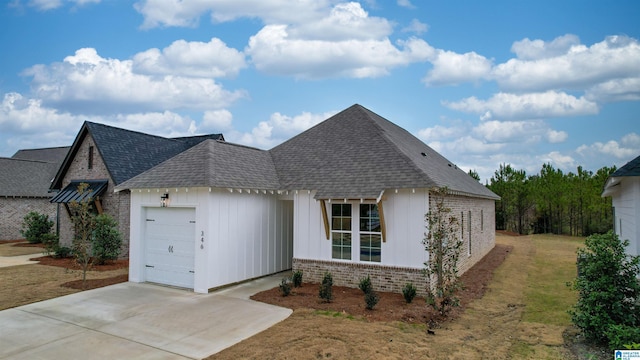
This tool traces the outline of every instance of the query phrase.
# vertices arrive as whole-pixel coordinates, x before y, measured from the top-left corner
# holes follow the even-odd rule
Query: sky
[[[19,149],[70,146],[85,120],[167,137],[223,133],[226,140],[267,150],[355,103],[360,104],[410,132],[464,170],[476,170],[485,183],[503,163],[533,176],[546,162],[565,172],[576,172],[578,166],[594,172],[603,167],[620,166],[640,155],[640,2],[634,0],[492,1],[458,0],[371,0],[347,2],[328,0],[10,0],[0,5],[0,157],[10,157]]]

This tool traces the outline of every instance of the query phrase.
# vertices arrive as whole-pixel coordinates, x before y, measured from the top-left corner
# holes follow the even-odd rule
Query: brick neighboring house
[[[129,280],[136,282],[148,281],[189,288],[205,293],[211,289],[288,269],[303,270],[305,280],[319,282],[326,271],[332,272],[335,285],[357,286],[360,278],[370,274],[375,289],[399,292],[406,282],[412,282],[424,293],[428,280],[423,277],[424,262],[429,258],[421,242],[425,232],[425,216],[433,202],[430,188],[447,186],[451,195],[446,202],[462,220],[460,237],[464,243],[459,269],[464,273],[495,246],[495,202],[499,197],[407,131],[360,105],[354,105],[268,151],[211,140],[207,140],[117,186],[116,190],[131,195],[131,245]]]
[[[123,236],[123,248],[122,257],[128,257],[130,209],[130,196],[128,191],[114,192],[116,186],[207,139],[224,140],[222,134],[175,138],[166,138],[86,121],[82,126],[65,158],[52,181],[50,189],[57,192],[50,202],[60,204],[59,219],[59,227],[60,243],[69,246],[73,238],[73,227],[70,219],[68,203],[79,198],[78,185],[84,182],[90,184],[89,190],[94,199],[97,212],[111,215],[119,223],[119,230]]]
[[[24,216],[33,211],[47,215],[50,220],[56,221],[56,205],[49,202],[52,195],[48,190],[54,176],[70,147],[56,147],[54,148],[28,149],[19,150],[10,158],[0,158],[0,240],[9,240],[22,239],[23,237],[20,233]]]

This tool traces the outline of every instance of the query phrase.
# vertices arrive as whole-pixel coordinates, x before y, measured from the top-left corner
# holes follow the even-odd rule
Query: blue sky
[[[568,173],[578,166],[594,171],[604,166],[622,166],[640,153],[640,1],[460,1],[374,0],[354,2],[323,0],[218,0],[214,1],[142,0],[11,0],[0,8],[0,156],[10,157],[19,149],[70,145],[84,120],[88,120],[163,136],[177,136],[222,132],[228,141],[268,149],[357,102],[403,127],[463,169],[475,169],[486,181],[503,162],[535,175],[546,162]]]

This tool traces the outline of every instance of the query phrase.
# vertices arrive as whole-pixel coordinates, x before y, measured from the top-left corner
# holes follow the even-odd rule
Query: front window
[[[377,204],[360,204],[359,231],[360,229],[360,261],[381,262],[381,248],[382,240],[380,219]]]
[[[352,215],[351,204],[332,204],[331,224],[332,246],[332,258],[336,259],[351,260],[352,235],[351,230],[351,223]]]

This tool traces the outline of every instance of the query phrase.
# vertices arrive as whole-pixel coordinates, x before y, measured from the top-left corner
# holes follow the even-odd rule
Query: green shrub
[[[302,286],[303,274],[302,270],[298,270],[294,272],[293,271],[292,278],[293,286],[296,288]]]
[[[281,280],[281,284],[279,286],[280,291],[283,297],[284,297],[288,296],[291,292],[291,285],[288,279],[286,278],[284,278]]]
[[[41,236],[41,241],[44,246],[44,251],[45,255],[50,256],[54,256],[57,251],[59,247],[59,239],[57,235],[50,233],[46,233]]]
[[[106,214],[101,214],[95,217],[95,227],[92,236],[92,241],[93,255],[95,258],[97,264],[103,264],[109,260],[116,260],[121,253],[122,237],[117,228],[117,222],[110,216]]]
[[[605,334],[608,340],[609,346],[612,349],[624,349],[640,341],[640,327],[636,326],[622,325],[610,325],[605,332]]]
[[[617,235],[610,231],[606,234],[589,236],[585,241],[586,247],[578,250],[578,257],[580,265],[580,274],[574,282],[574,287],[579,293],[578,301],[570,312],[574,324],[581,329],[584,335],[588,340],[603,344],[617,343],[627,341],[627,337],[631,332],[628,328],[638,328],[640,324],[640,307],[638,303],[640,292],[640,284],[637,279],[640,269],[640,257],[626,255],[625,248],[630,242],[619,240]],[[637,338],[628,340],[637,341]]]
[[[373,291],[373,289],[371,281],[369,275],[366,276],[368,277],[362,278],[360,280],[359,285],[359,289],[363,291],[364,294],[367,294]]]
[[[320,283],[319,293],[319,297],[325,302],[329,302],[333,299],[332,292],[333,281],[332,276],[331,274],[327,272],[324,276],[321,285]]]
[[[43,235],[50,233],[54,225],[54,222],[49,220],[47,215],[31,211],[23,219],[22,227],[20,231],[21,235],[30,243],[41,243]]]
[[[417,290],[415,286],[411,283],[407,283],[402,289],[403,296],[405,300],[408,304],[412,302],[417,293]]]
[[[379,297],[377,293],[372,290],[369,290],[371,291],[365,293],[364,297],[366,306],[366,309],[370,310],[374,310],[373,309],[378,302],[379,301]]]
[[[73,256],[72,249],[68,247],[64,246],[58,246],[53,256],[56,258],[66,258],[71,257]]]

